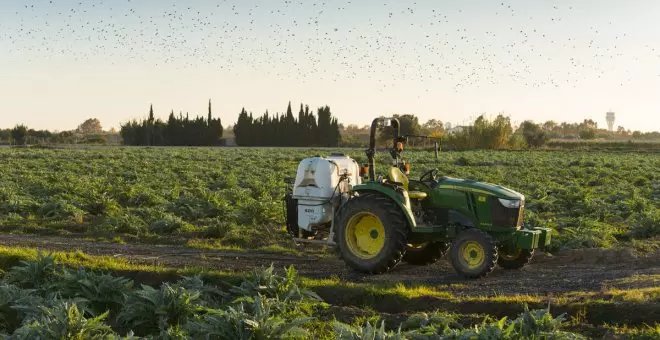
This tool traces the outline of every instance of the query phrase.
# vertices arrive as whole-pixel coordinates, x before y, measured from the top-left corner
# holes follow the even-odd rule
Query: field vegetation
[[[438,167],[442,175],[480,180],[509,186],[527,196],[525,224],[549,226],[555,231],[551,254],[578,252],[567,260],[544,260],[521,273],[502,272],[479,282],[464,282],[439,273],[446,267],[409,268],[382,278],[364,278],[349,274],[331,252],[308,247],[322,262],[308,262],[285,232],[282,199],[301,158],[337,151],[332,149],[246,148],[122,148],[72,149],[0,149],[0,226],[4,245],[0,249],[0,333],[13,338],[71,339],[94,338],[120,339],[139,338],[162,339],[194,338],[245,339],[306,338],[331,339],[567,339],[611,337],[649,339],[658,338],[660,271],[648,263],[658,256],[633,264],[626,255],[629,248],[644,256],[658,251],[660,216],[660,158],[656,152],[632,153],[601,151],[442,151],[437,161],[431,151],[409,150],[404,155],[413,165],[413,178],[427,168]],[[295,267],[269,269],[269,257],[249,257],[265,253],[290,259]],[[346,153],[364,163],[363,149],[344,149]],[[58,250],[50,256],[39,255],[35,247]],[[377,171],[385,168],[387,155],[379,154]],[[213,251],[237,255],[213,260]],[[600,248],[611,248],[609,257],[599,256]],[[171,249],[151,244],[170,244]]]
[[[0,225],[4,231],[51,233],[84,233],[96,236],[161,243],[189,243],[204,247],[220,247],[242,249],[294,249],[285,233],[282,199],[287,190],[286,180],[294,177],[298,162],[304,157],[328,153],[332,150],[270,149],[222,148],[218,149],[136,148],[114,148],[110,149],[84,149],[0,150],[2,177],[0,181]],[[492,151],[442,152],[436,162],[432,152],[410,151],[404,156],[413,163],[413,178],[427,168],[438,167],[442,175],[480,180],[513,188],[527,196],[525,224],[552,227],[555,232],[554,250],[571,248],[633,246],[640,249],[657,247],[660,221],[660,158],[657,154],[593,152]],[[365,161],[362,150],[345,150],[359,161]],[[381,152],[379,160],[383,165],[387,156]]]
[[[585,305],[584,296],[567,294],[559,304],[566,307],[543,306],[533,297],[517,298],[455,297],[450,294],[435,294],[441,299],[472,306],[461,313],[448,308],[429,310],[410,308],[404,314],[382,314],[365,307],[355,308],[348,298],[377,299],[408,304],[435,291],[431,287],[410,289],[402,285],[350,285],[354,291],[350,297],[340,298],[341,289],[330,293],[331,285],[325,281],[299,278],[293,266],[277,271],[271,266],[236,276],[211,271],[197,272],[143,266],[133,272],[126,270],[137,267],[118,260],[73,253],[58,253],[46,255],[29,250],[2,248],[0,252],[0,262],[4,271],[0,280],[0,332],[14,339],[275,339],[283,338],[318,339],[580,339],[597,334],[624,335],[631,338],[650,339],[658,335],[657,327],[639,325],[620,327],[609,326],[585,327],[585,320],[558,311],[607,309],[612,311],[629,306],[628,300],[633,299],[653,315],[653,303],[657,305],[658,289],[632,289],[609,292]],[[498,310],[499,317],[468,310]],[[595,313],[595,319],[607,320],[607,313]],[[514,305],[514,317],[500,316],[511,312]],[[140,271],[151,275],[135,275]]]

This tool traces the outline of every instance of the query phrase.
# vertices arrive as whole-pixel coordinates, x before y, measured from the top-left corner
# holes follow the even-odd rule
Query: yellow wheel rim
[[[355,256],[365,259],[369,259],[374,257],[380,252],[384,245],[385,241],[385,232],[384,227],[379,218],[372,214],[367,212],[360,212],[350,218],[346,227],[345,235],[345,239],[349,249]]]
[[[462,262],[470,269],[475,269],[479,267],[484,263],[485,257],[485,253],[484,249],[478,242],[474,241],[467,241],[461,245],[459,251],[461,258]]]

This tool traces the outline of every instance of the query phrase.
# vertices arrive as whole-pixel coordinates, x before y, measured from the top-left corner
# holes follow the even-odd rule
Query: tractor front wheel
[[[534,250],[518,249],[514,251],[508,251],[502,248],[499,250],[498,265],[505,269],[519,269],[523,267],[530,262],[534,254]]]
[[[458,235],[458,236],[453,242],[451,248],[451,261],[454,268],[459,274],[467,278],[477,278],[485,276],[494,270],[498,257],[498,250],[490,235],[477,229],[467,229]]]
[[[340,257],[353,269],[364,273],[377,274],[388,271],[397,265],[401,260],[406,249],[408,228],[405,216],[399,207],[387,197],[376,194],[363,194],[349,200],[339,212],[336,223],[336,242]]]
[[[402,259],[409,264],[414,265],[427,265],[435,263],[445,255],[449,247],[446,243],[437,241],[433,242],[428,242],[416,245],[409,244],[406,251]]]

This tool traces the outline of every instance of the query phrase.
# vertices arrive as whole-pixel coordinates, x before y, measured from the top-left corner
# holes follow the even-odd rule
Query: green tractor
[[[300,163],[292,192],[286,196],[287,228],[297,241],[321,243],[335,246],[345,263],[357,271],[373,274],[387,272],[403,261],[413,265],[426,265],[436,262],[448,252],[450,261],[457,273],[467,278],[480,278],[492,272],[497,265],[506,269],[519,269],[530,261],[536,248],[548,247],[551,239],[550,228],[527,228],[522,224],[525,197],[516,191],[497,185],[469,180],[440,176],[437,169],[426,170],[418,180],[408,179],[410,164],[402,160],[401,153],[409,137],[400,135],[399,120],[392,118],[377,118],[372,122],[369,147],[366,151],[368,163],[360,167],[355,160],[342,154],[333,154],[328,157],[311,157]],[[392,147],[388,149],[393,161],[384,176],[376,177],[375,161],[377,128],[389,125],[393,131]]]

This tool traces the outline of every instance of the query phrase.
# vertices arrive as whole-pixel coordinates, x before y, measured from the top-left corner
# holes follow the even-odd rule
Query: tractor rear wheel
[[[498,257],[498,250],[490,235],[480,230],[471,228],[464,231],[453,241],[451,248],[451,262],[455,270],[461,275],[467,278],[477,278],[485,276],[494,270]]]
[[[336,242],[340,257],[353,269],[364,273],[377,274],[385,272],[396,266],[401,260],[406,249],[408,228],[405,216],[399,207],[387,197],[376,194],[363,194],[349,200],[339,212],[336,223]]]
[[[402,259],[409,264],[414,265],[427,265],[435,263],[445,255],[449,247],[446,243],[437,241],[432,242],[428,242],[416,245],[409,244],[406,251]]]
[[[523,267],[530,262],[534,254],[534,249],[530,250],[524,249],[517,249],[512,252],[502,248],[499,250],[498,265],[505,269],[519,269]]]

